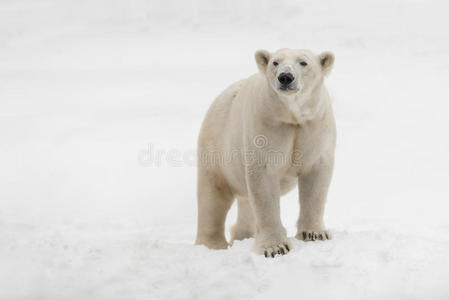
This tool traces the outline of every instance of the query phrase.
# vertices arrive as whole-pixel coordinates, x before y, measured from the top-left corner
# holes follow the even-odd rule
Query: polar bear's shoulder
[[[234,100],[238,95],[243,87],[247,82],[248,79],[243,79],[233,83],[220,93],[216,98],[210,107],[208,113],[208,117],[217,118],[224,117],[222,116],[228,114]]]

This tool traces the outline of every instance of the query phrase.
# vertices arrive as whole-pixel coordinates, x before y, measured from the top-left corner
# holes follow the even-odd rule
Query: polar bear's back
[[[247,79],[243,79],[234,83],[229,86],[221,93],[217,97],[211,105],[206,115],[202,125],[198,142],[198,150],[214,151],[219,149],[222,150],[224,149],[221,144],[226,142],[228,137],[226,135],[228,131],[227,128],[233,125],[231,119],[230,121],[233,103]]]

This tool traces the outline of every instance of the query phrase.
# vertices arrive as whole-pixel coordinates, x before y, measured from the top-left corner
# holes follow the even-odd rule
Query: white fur
[[[198,228],[196,244],[203,244],[210,248],[219,249],[228,247],[224,232],[225,217],[234,199],[238,199],[238,219],[231,231],[232,240],[247,238],[255,235],[256,240],[254,248],[257,253],[269,253],[286,252],[290,244],[280,218],[279,198],[299,184],[300,204],[301,208],[297,225],[297,238],[310,240],[330,238],[323,221],[324,208],[333,168],[336,133],[332,108],[323,80],[333,67],[334,57],[329,51],[316,56],[308,50],[281,49],[273,53],[263,50],[257,51],[255,56],[260,72],[248,78],[235,83],[222,92],[211,105],[202,126],[198,143]],[[283,71],[294,75],[294,80],[288,90],[281,90],[278,78]],[[308,63],[304,67],[301,62]]]

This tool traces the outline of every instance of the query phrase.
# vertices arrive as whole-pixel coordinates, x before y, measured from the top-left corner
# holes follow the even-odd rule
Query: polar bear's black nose
[[[284,85],[287,85],[294,81],[294,76],[290,73],[281,73],[278,77],[279,82]]]

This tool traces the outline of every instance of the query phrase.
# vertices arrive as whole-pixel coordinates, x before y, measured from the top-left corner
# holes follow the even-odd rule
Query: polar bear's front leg
[[[306,173],[300,175],[298,183],[300,194],[300,215],[297,224],[297,233],[296,238],[307,241],[324,240],[331,239],[331,236],[325,227],[323,220],[326,200],[333,170],[333,156],[329,156],[321,159],[313,168]]]
[[[269,169],[265,166],[251,166],[247,168],[247,174],[246,174],[249,192],[249,200],[253,211],[256,224],[256,229],[254,249],[255,253],[263,254],[267,257],[273,257],[277,254],[283,255],[290,251],[290,243],[286,235],[286,231],[281,222],[280,215],[280,191],[279,180],[274,174],[270,174]]]

